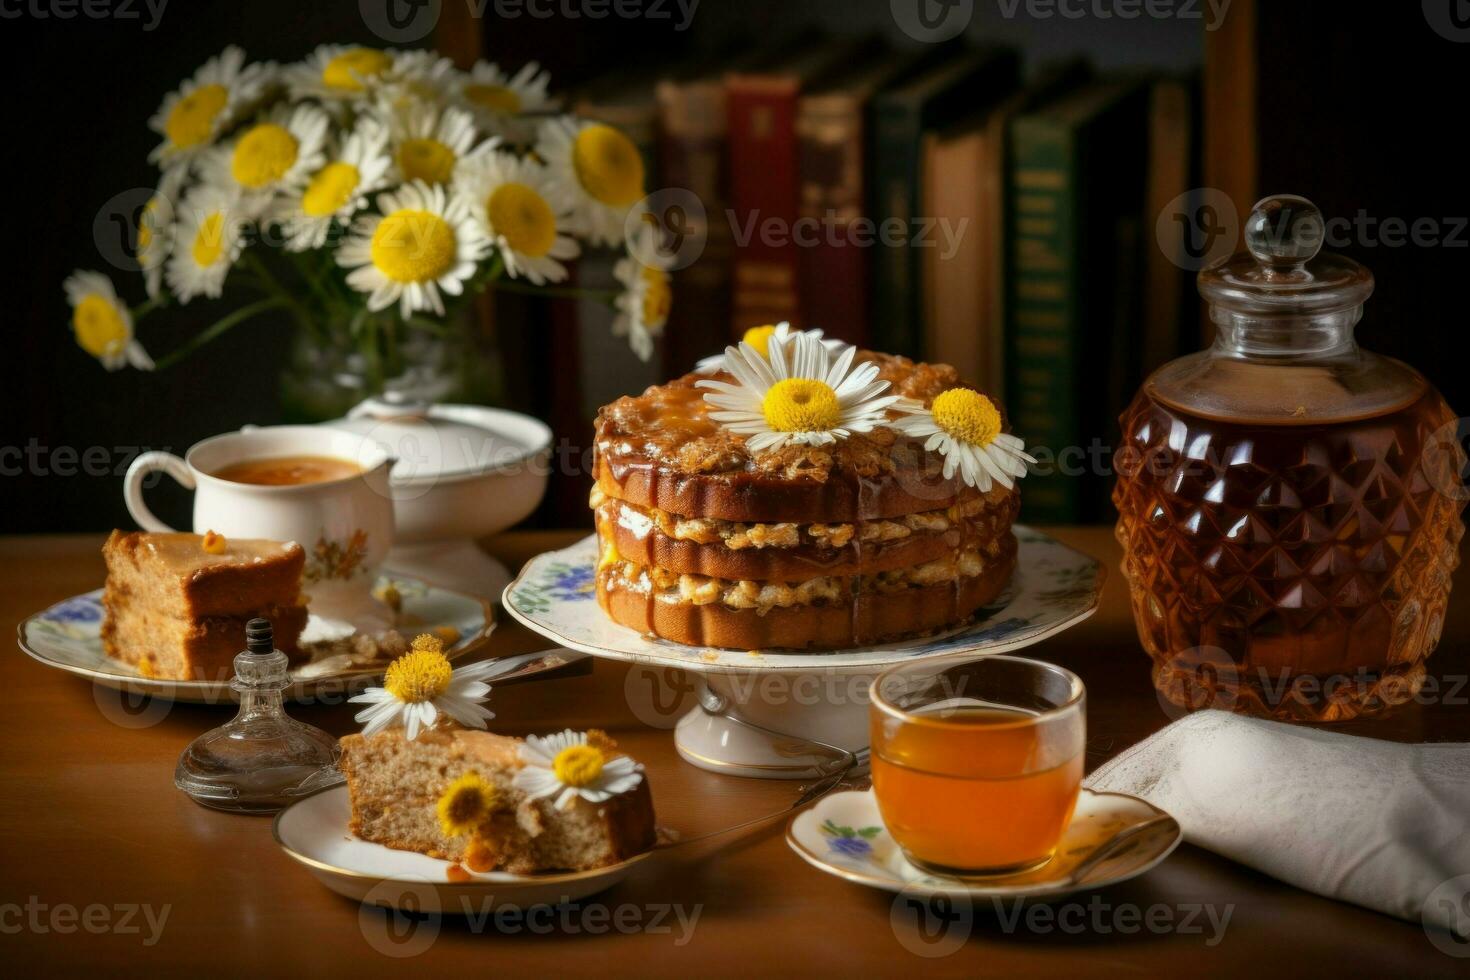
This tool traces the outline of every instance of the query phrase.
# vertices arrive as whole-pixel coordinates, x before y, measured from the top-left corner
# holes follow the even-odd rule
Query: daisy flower
[[[594,244],[615,245],[623,238],[625,221],[629,210],[644,197],[645,165],[635,144],[619,130],[601,123],[559,117],[542,126],[536,154],[546,162],[558,184],[566,188],[577,208],[577,216],[581,230]]]
[[[550,75],[535,62],[528,63],[512,77],[496,65],[479,60],[469,72],[458,76],[453,92],[457,102],[472,112],[481,130],[499,134],[512,142],[525,143],[534,138],[535,128],[533,122],[522,117],[554,110],[555,104],[548,94]]]
[[[401,105],[384,112],[389,129],[394,178],[402,182],[421,181],[428,184],[441,185],[449,183],[460,160],[468,154],[475,145],[477,136],[472,117],[468,111],[452,106],[441,106],[411,98]]]
[[[631,347],[640,360],[647,361],[652,356],[654,339],[662,334],[672,306],[672,295],[670,279],[667,269],[672,260],[664,261],[659,251],[652,245],[653,227],[645,225],[640,232],[644,240],[640,247],[629,249],[629,253],[614,265],[614,276],[625,288],[615,301],[618,313],[612,326],[613,336],[627,336]],[[641,256],[654,256],[655,265],[646,265]]]
[[[456,170],[455,189],[466,201],[484,233],[500,251],[508,276],[525,278],[536,285],[565,280],[568,274],[563,262],[577,257],[580,252],[577,242],[565,232],[572,207],[555,188],[541,163],[491,150],[466,158]]]
[[[326,44],[319,46],[302,61],[283,70],[282,76],[293,102],[312,98],[335,112],[369,98],[380,89],[388,85],[447,71],[450,66],[448,60],[427,52],[402,52],[350,45]]]
[[[238,191],[247,209],[256,212],[263,210],[277,190],[299,186],[322,165],[330,119],[324,111],[312,105],[278,105],[260,121],[244,128],[230,144],[215,148],[205,155],[200,170],[201,178],[206,182]]]
[[[519,758],[523,765],[513,776],[513,785],[527,793],[532,800],[555,796],[554,806],[559,810],[566,809],[578,796],[592,804],[603,803],[612,797],[636,788],[642,780],[642,768],[627,756],[615,754],[615,744],[600,732],[579,733],[567,730],[546,737],[528,736],[518,749]]]
[[[897,395],[884,395],[890,384],[877,378],[879,368],[871,363],[852,365],[858,349],[848,346],[834,359],[819,339],[798,333],[781,342],[768,342],[769,356],[764,358],[753,346],[745,343],[726,349],[726,370],[736,378],[736,384],[706,379],[695,383],[710,390],[703,398],[713,409],[708,416],[746,438],[750,452],[781,448],[785,444],[825,445],[886,423],[886,409],[899,399]]]
[[[139,216],[136,233],[136,258],[144,275],[146,293],[151,300],[157,298],[163,277],[165,263],[171,253],[174,235],[174,218],[180,190],[187,173],[185,168],[178,167],[165,171],[158,187],[145,205]]]
[[[398,302],[404,317],[421,310],[444,315],[441,292],[459,295],[490,246],[462,197],[449,197],[443,187],[416,182],[379,194],[376,204],[382,215],[358,215],[349,238],[337,250],[337,264],[352,269],[346,280],[356,290],[369,293],[368,308],[375,312]]]
[[[1036,463],[1035,458],[1024,452],[1024,441],[1001,430],[1001,415],[994,403],[984,395],[967,388],[953,388],[943,392],[934,399],[930,408],[905,404],[899,407],[908,414],[890,423],[891,427],[915,438],[927,438],[923,448],[927,451],[939,450],[945,458],[943,473],[945,479],[950,479],[958,468],[966,485],[988,492],[995,481],[1008,489],[1014,487],[1014,478],[1025,477],[1027,463]]]
[[[773,325],[765,325],[748,328],[742,336],[742,341],[750,345],[763,356],[768,356],[768,344],[773,338],[779,342],[784,343],[797,332],[792,329],[787,320]],[[706,374],[714,374],[726,371],[724,352],[703,358],[696,364],[695,373]],[[823,331],[819,329],[810,329],[800,332],[820,340],[825,348],[833,355],[839,354],[846,345],[843,341],[833,338],[823,339]]]
[[[217,297],[221,295],[225,278],[244,247],[244,231],[250,217],[238,194],[224,188],[204,184],[196,187],[187,194],[180,206],[174,233],[173,249],[167,263],[166,276],[169,287],[182,304],[198,296]]]
[[[149,122],[150,127],[165,139],[150,153],[149,160],[167,168],[186,162],[213,144],[218,134],[234,122],[260,95],[272,78],[274,66],[268,64],[244,65],[245,53],[233,44],[203,65],[175,91],[166,96],[161,106]]]
[[[441,829],[446,838],[474,834],[491,814],[497,802],[497,792],[494,786],[477,772],[467,771],[448,785],[437,801],[436,809]]]
[[[345,225],[354,214],[367,206],[369,195],[386,185],[390,161],[387,155],[387,135],[385,130],[371,118],[363,118],[328,162],[301,184],[291,188],[281,197],[274,218],[283,226],[286,250],[298,252],[318,248],[325,244],[334,220]]]
[[[491,689],[484,679],[494,675],[501,667],[493,661],[482,662],[457,670],[453,669],[443,652],[443,640],[424,633],[414,640],[409,652],[399,657],[388,666],[383,687],[372,687],[348,700],[370,705],[355,715],[355,721],[364,722],[363,735],[371,736],[398,722],[403,723],[407,740],[415,740],[420,729],[433,727],[441,712],[462,725],[482,729],[494,714],[479,703],[487,697]]]
[[[142,370],[151,370],[155,365],[134,337],[132,316],[127,307],[119,301],[111,280],[98,272],[77,270],[64,281],[63,288],[72,309],[72,326],[77,342],[85,351],[98,359],[107,370],[115,370],[127,364]]]

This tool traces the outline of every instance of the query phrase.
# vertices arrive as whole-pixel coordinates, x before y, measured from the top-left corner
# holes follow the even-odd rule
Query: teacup
[[[133,461],[124,480],[124,498],[131,516],[145,531],[173,531],[150,511],[143,499],[143,482],[151,472],[162,471],[195,493],[192,524],[196,534],[212,530],[225,536],[299,542],[307,553],[303,585],[313,614],[363,629],[384,628],[391,624],[391,613],[370,594],[379,569],[392,543],[395,522],[388,474],[395,460],[379,444],[352,433],[314,426],[253,427],[205,439],[189,449],[183,458],[168,452],[147,452]],[[269,485],[221,479],[219,472],[240,463],[285,457],[326,457],[355,464],[358,471],[336,479],[284,485]]]

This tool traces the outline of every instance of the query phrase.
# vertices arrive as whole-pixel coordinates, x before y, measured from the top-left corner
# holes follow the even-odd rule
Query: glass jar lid
[[[1294,195],[1270,195],[1255,204],[1243,228],[1247,250],[1223,259],[1198,274],[1198,289],[1208,303],[1229,311],[1256,316],[1288,316],[1326,314],[1360,307],[1373,291],[1374,280],[1370,270],[1342,255],[1319,252],[1325,237],[1325,224],[1319,209],[1307,199]]]

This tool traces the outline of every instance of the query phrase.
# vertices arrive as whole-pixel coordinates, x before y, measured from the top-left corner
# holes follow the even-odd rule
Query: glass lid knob
[[[1284,273],[1300,270],[1318,254],[1325,236],[1325,227],[1321,212],[1312,202],[1303,197],[1285,194],[1268,196],[1255,204],[1244,226],[1244,236],[1247,248],[1254,259],[1269,271]]]

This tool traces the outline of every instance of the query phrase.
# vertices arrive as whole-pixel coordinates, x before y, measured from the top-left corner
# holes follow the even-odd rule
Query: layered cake
[[[988,398],[963,385],[953,367],[843,348],[811,331],[753,337],[707,369],[605,406],[596,420],[594,510],[601,555],[596,574],[597,599],[610,618],[633,629],[680,643],[740,649],[838,649],[931,631],[961,622],[1002,592],[1016,564],[1017,543],[1011,529],[1020,504],[1014,478],[1025,472],[1020,440],[1005,433],[1000,411]]]
[[[596,731],[581,735],[568,732],[542,739],[523,740],[450,724],[420,731],[411,740],[402,728],[342,737],[340,766],[346,776],[351,802],[350,830],[364,840],[460,863],[473,872],[501,870],[517,873],[557,870],[585,870],[615,864],[651,848],[655,841],[654,812],[646,780],[608,737]]]
[[[218,680],[233,676],[233,657],[245,648],[245,625],[251,618],[262,617],[271,620],[277,647],[294,660],[303,659],[296,642],[308,618],[301,587],[306,552],[299,544],[181,533],[126,533],[114,530],[102,549],[108,572],[103,598],[105,614],[101,635],[106,655],[135,667],[143,676],[183,680]]]

